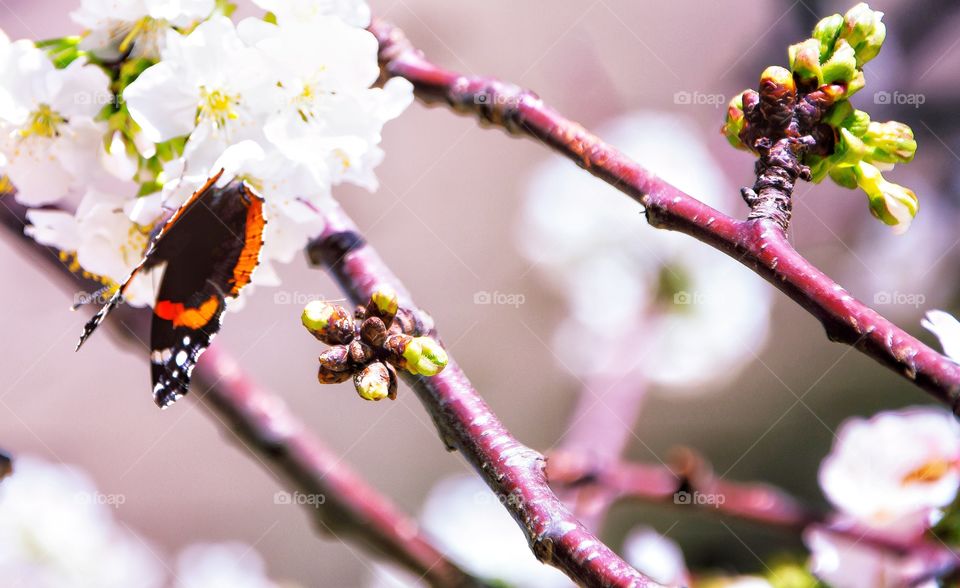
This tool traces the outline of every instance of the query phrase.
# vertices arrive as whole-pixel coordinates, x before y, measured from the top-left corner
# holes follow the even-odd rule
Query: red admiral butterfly
[[[215,185],[222,174],[222,169],[187,200],[159,229],[152,238],[142,260],[112,297],[86,325],[77,346],[77,350],[112,310],[119,304],[131,280],[140,272],[164,265],[151,328],[151,357],[154,401],[161,407],[166,407],[188,392],[191,373],[199,358],[220,328],[225,305],[247,285],[258,262],[263,243],[264,220],[261,199],[242,182],[234,181],[221,188]]]

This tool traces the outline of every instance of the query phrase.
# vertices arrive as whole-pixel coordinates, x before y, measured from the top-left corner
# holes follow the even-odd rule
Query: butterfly
[[[153,393],[156,404],[164,409],[188,392],[191,374],[200,356],[220,329],[225,308],[251,280],[251,276],[259,261],[264,242],[263,234],[266,223],[263,213],[263,200],[242,181],[233,181],[220,188],[217,184],[223,173],[222,169],[200,188],[155,231],[141,261],[102,308],[87,323],[77,345],[78,350],[112,310],[122,303],[124,295],[134,276],[161,267],[162,275],[152,318],[150,338]]]

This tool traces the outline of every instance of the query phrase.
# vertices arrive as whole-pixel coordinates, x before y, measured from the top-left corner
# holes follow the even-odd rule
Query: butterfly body
[[[141,262],[108,302],[86,325],[78,349],[112,309],[119,304],[129,283],[137,274],[162,266],[163,270],[151,325],[151,367],[154,400],[161,407],[168,406],[188,392],[191,373],[199,358],[219,330],[226,305],[247,285],[258,262],[263,243],[264,218],[262,200],[243,183],[235,181],[217,188],[218,175],[212,178],[173,214],[154,235]]]

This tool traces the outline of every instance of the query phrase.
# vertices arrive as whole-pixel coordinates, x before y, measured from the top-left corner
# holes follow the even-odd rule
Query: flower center
[[[953,462],[941,458],[927,462],[907,474],[902,480],[903,485],[914,483],[930,483],[937,482],[947,474],[953,466]]]
[[[37,109],[31,113],[26,124],[20,131],[20,137],[24,139],[33,136],[49,138],[59,136],[58,126],[66,122],[65,118],[55,111],[48,104],[40,104]]]
[[[159,46],[165,32],[169,27],[169,23],[163,19],[157,19],[147,16],[135,22],[129,27],[119,45],[119,51],[124,54],[134,46],[136,55],[155,58],[159,58]]]
[[[232,95],[218,89],[210,91],[205,87],[200,87],[200,101],[198,109],[197,120],[198,123],[204,119],[212,121],[215,126],[222,129],[230,120],[234,120],[238,118],[235,106],[239,104],[239,95]]]

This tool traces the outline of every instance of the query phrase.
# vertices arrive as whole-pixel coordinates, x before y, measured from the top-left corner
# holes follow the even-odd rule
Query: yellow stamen
[[[204,119],[210,120],[219,128],[226,126],[227,122],[239,118],[234,106],[239,105],[239,96],[228,94],[219,89],[211,91],[204,87],[200,87],[201,94],[197,117],[197,123]]]
[[[24,139],[33,136],[49,138],[59,136],[59,126],[67,120],[55,111],[48,104],[40,104],[36,111],[32,112],[29,117],[27,123],[19,132],[19,136]]]
[[[942,459],[937,459],[923,464],[919,467],[907,474],[902,481],[904,485],[912,483],[929,483],[938,481],[942,478],[950,471],[954,464],[948,460]]]

